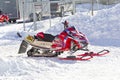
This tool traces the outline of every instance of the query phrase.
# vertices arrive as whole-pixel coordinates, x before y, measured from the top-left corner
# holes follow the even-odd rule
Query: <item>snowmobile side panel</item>
[[[34,42],[30,44],[32,45],[41,47],[46,48],[51,48],[52,42],[39,41],[35,40],[34,41]]]
[[[28,45],[28,44],[24,39],[21,44],[19,49],[18,54],[25,53],[27,49]]]
[[[45,49],[50,49],[52,44],[52,42],[40,41],[35,39],[31,36],[30,35],[26,37],[25,40],[26,42],[32,46]]]

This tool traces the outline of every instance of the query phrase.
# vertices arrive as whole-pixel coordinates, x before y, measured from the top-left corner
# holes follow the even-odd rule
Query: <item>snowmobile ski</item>
[[[58,58],[61,60],[77,60],[84,61],[89,60],[95,56],[102,56],[109,53],[109,50],[103,50],[101,51],[96,53],[92,52],[86,52],[86,53],[74,56],[69,56],[62,58]]]
[[[63,58],[61,57],[58,59],[63,60],[75,60],[84,61],[91,60],[89,59],[93,58],[93,56],[86,54],[81,54],[83,55],[72,56],[68,56]]]
[[[107,50],[105,50],[105,49],[101,51],[96,53],[94,52],[87,52],[84,54],[80,54],[80,56],[84,56],[85,54],[88,55],[86,54],[93,56],[102,56],[109,53],[111,51]],[[79,55],[78,54],[78,56],[79,56]]]

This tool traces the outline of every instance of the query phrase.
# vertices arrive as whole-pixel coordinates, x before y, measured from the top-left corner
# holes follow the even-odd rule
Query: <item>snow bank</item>
[[[68,21],[70,25],[75,26],[79,31],[83,32],[87,36],[91,43],[92,44],[96,45],[111,46],[120,46],[120,44],[117,43],[120,43],[120,18],[119,20],[120,16],[120,4],[118,4],[110,8],[106,9],[99,10],[96,12],[98,13],[93,16],[85,15],[81,12],[75,14],[75,15],[68,17],[64,18],[61,22],[65,20],[67,20]],[[54,27],[49,29],[48,32],[52,33],[53,34],[57,34],[63,30],[63,26],[60,22],[59,24],[54,26]]]

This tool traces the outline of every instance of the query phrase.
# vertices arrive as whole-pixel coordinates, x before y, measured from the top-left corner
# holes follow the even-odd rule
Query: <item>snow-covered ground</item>
[[[82,9],[81,5],[77,5],[77,13],[74,15],[69,16],[62,18],[56,18],[51,20],[52,24],[52,26],[50,29],[49,25],[49,20],[45,20],[43,21],[37,22],[37,26],[38,30],[34,33],[31,29],[29,33],[27,32],[33,23],[26,23],[26,31],[23,31],[23,24],[12,24],[4,25],[0,24],[0,80],[69,80],[119,80],[120,78],[119,73],[120,75],[120,68],[119,70],[120,64],[120,14],[120,4],[118,4],[113,6],[113,5],[108,8],[103,8],[99,5],[100,9],[101,10],[97,10],[94,16],[89,15],[88,11]],[[99,51],[103,49],[106,49],[110,50],[110,54],[108,54],[102,57],[95,57],[89,61],[64,61],[60,60],[57,58],[38,58],[40,57],[35,58],[27,57],[27,55],[25,54],[17,54],[19,47],[20,44],[22,40],[27,34],[34,34],[40,31],[41,31],[55,35],[59,33],[63,30],[63,25],[60,23],[64,21],[64,19],[68,21],[70,25],[74,26],[80,31],[84,33],[88,38],[90,42],[89,49],[93,51]],[[17,34],[15,33],[20,32],[21,35],[23,35],[23,38],[18,38]],[[75,52],[80,54],[80,51]],[[88,5],[89,4],[85,5],[88,6]]]

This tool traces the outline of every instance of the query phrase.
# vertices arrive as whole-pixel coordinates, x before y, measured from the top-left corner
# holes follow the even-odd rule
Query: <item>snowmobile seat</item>
[[[41,33],[38,33],[35,37],[34,35],[35,39],[38,39],[40,41],[52,42],[54,39],[56,37],[50,34],[45,33],[41,35]]]

